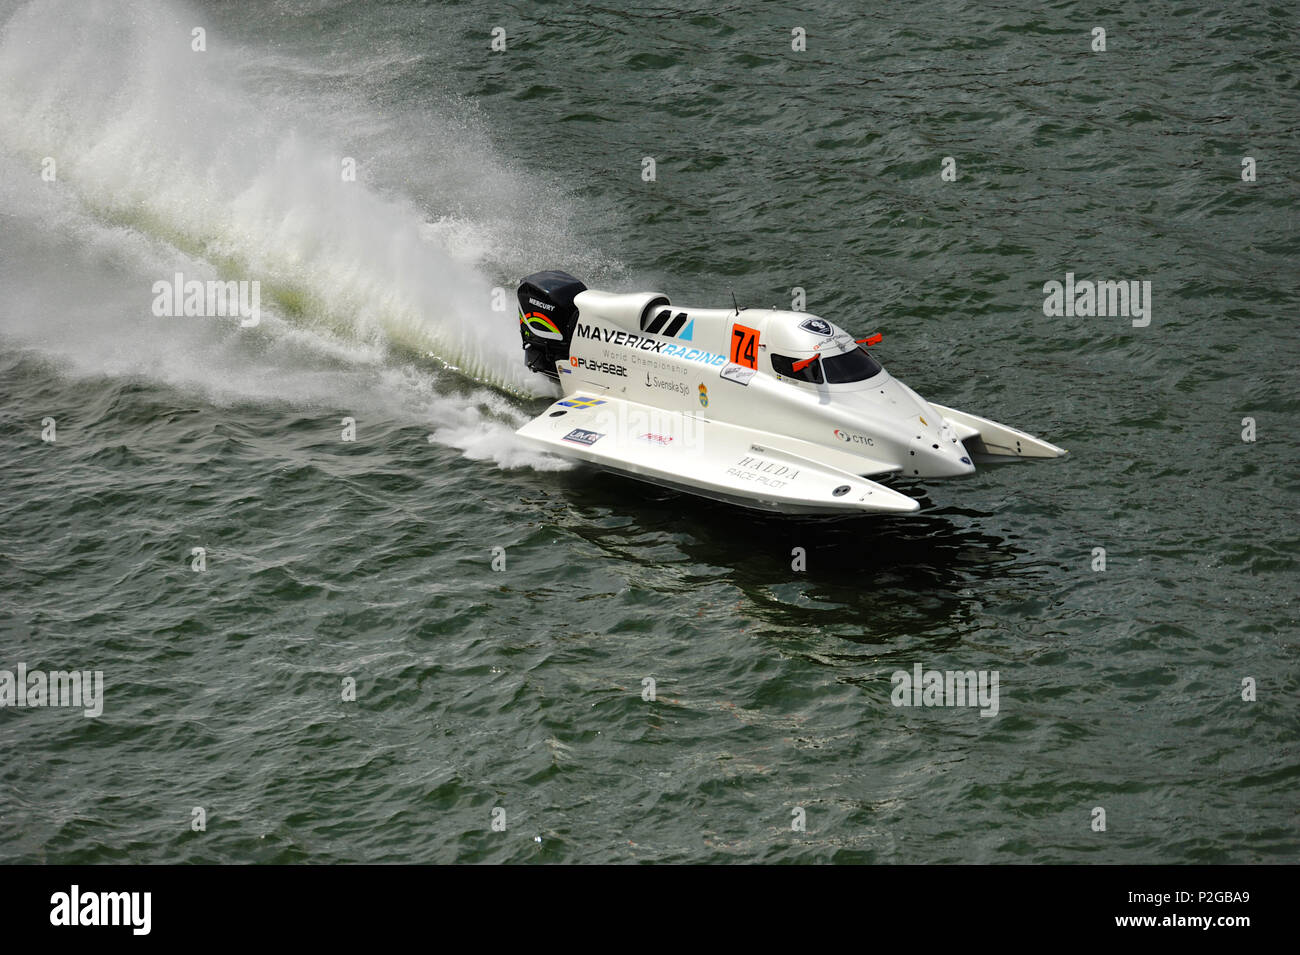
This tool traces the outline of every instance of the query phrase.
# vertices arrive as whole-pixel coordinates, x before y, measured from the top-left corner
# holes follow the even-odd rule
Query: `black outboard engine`
[[[520,329],[527,368],[558,380],[555,362],[568,360],[571,338],[579,312],[573,298],[579,293],[586,290],[586,286],[579,280],[563,271],[553,270],[535,273],[522,280],[517,292],[520,309]]]

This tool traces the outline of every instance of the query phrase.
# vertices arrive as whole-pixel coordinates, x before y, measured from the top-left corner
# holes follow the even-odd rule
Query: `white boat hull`
[[[763,511],[794,514],[901,514],[919,510],[918,501],[868,478],[893,473],[917,480],[960,477],[975,472],[975,459],[1063,457],[1065,450],[998,422],[931,403],[891,375],[862,346],[879,338],[859,339],[818,315],[770,309],[711,309],[674,306],[659,292],[616,294],[588,289],[570,274],[551,270],[526,277],[519,289],[521,338],[528,367],[557,381],[566,395],[517,434],[552,453],[655,484]]]
[[[857,474],[779,447],[779,437],[750,428],[632,403],[611,397],[579,392],[556,401],[549,409],[517,432],[523,439],[552,453],[657,485],[758,510],[788,514],[910,513],[920,508],[916,500]],[[878,472],[898,470],[857,459]]]

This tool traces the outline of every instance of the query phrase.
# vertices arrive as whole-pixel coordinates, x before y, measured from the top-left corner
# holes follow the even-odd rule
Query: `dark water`
[[[1297,139],[1296,8],[1288,4],[945,4],[662,5],[626,12],[602,6],[519,4],[4,4],[0,58],[0,668],[103,670],[103,716],[67,709],[0,708],[0,860],[25,862],[438,861],[1296,862],[1297,655]],[[1067,460],[983,469],[969,479],[904,487],[926,506],[912,518],[831,522],[761,517],[551,463],[510,436],[545,400],[523,373],[511,315],[491,311],[490,289],[553,266],[612,289],[658,288],[684,304],[787,305],[799,285],[811,311],[885,338],[876,355],[930,399],[1023,427],[1071,450]],[[261,280],[263,323],[153,317],[151,284],[175,274]],[[892,707],[891,673],[925,669],[999,671],[1000,709]],[[1078,278],[1151,281],[1152,318],[1044,316],[1044,282]],[[341,182],[341,157],[356,159],[357,182]],[[506,29],[507,52],[489,50],[494,25]],[[191,570],[191,548],[206,547],[206,571]]]

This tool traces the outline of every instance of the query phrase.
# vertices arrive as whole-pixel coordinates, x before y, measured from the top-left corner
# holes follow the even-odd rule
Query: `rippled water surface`
[[[1297,362],[1300,85],[1291,4],[861,4],[665,4],[632,10],[576,4],[0,3],[0,668],[103,670],[105,711],[0,708],[0,859],[12,862],[669,861],[1296,862],[1297,839]],[[519,444],[512,431],[547,404],[545,383],[524,373],[512,315],[491,310],[491,289],[558,266],[601,288],[663,290],[677,303],[788,306],[793,286],[807,290],[807,309],[884,340],[874,354],[929,399],[1016,425],[1071,450],[1065,460],[982,469],[966,480],[897,485],[925,505],[909,518],[830,521],[758,516],[557,463]],[[261,280],[263,322],[152,316],[152,284],[175,274]],[[1044,282],[1078,278],[1151,281],[1151,322],[1043,315]],[[914,668],[999,672],[999,711],[891,706],[891,674]]]

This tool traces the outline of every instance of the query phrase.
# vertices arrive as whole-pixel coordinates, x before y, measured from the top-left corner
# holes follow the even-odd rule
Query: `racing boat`
[[[542,271],[526,277],[518,287],[519,324],[527,367],[558,382],[564,395],[516,433],[550,452],[653,484],[762,511],[795,514],[905,513],[920,509],[916,499],[869,478],[897,475],[918,479],[954,477],[973,473],[976,461],[1063,457],[1067,451],[1017,429],[928,401],[889,374],[867,350],[880,336],[858,339],[826,319],[805,312],[734,307],[708,309],[674,306],[661,292],[613,293],[591,289],[564,271]]]

